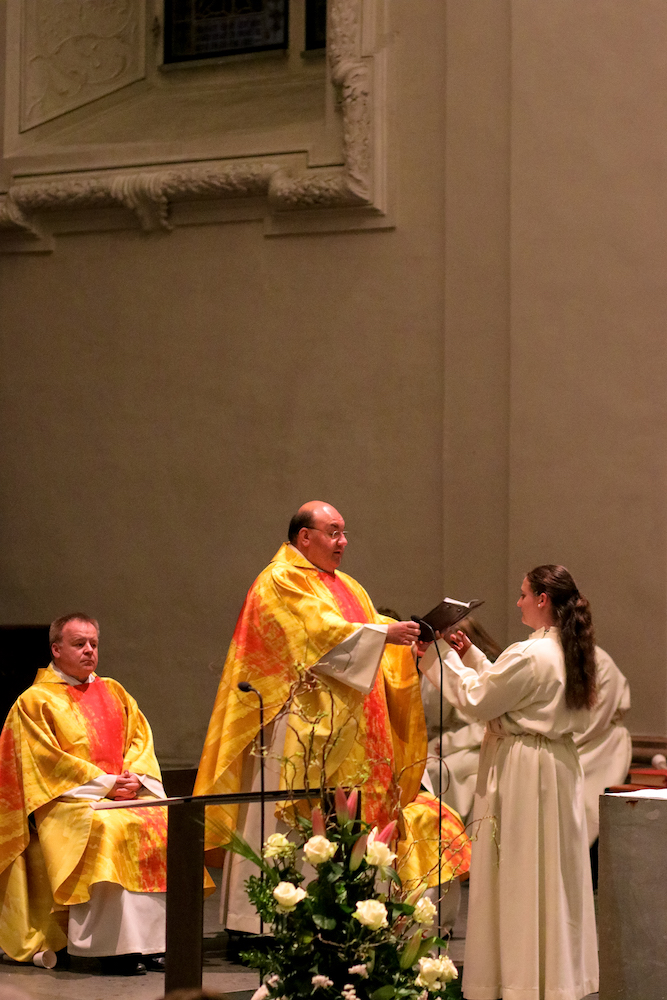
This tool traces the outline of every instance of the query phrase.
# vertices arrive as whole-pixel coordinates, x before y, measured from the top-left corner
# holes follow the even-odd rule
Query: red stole
[[[102,680],[98,678],[94,682],[69,686],[69,693],[76,706],[86,730],[89,752],[88,759],[107,774],[122,774],[124,761],[126,721],[122,706],[110,692]]]
[[[365,750],[369,772],[369,780],[364,785],[362,798],[364,818],[367,822],[383,826],[393,817],[390,803],[386,800],[393,778],[394,756],[382,668],[379,668],[373,689],[364,699],[363,707],[366,726],[365,737]],[[330,591],[343,617],[351,623],[369,624],[369,617],[355,594],[350,590],[339,576],[319,571],[318,576]]]

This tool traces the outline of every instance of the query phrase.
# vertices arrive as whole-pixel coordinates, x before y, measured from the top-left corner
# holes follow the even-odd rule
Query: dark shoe
[[[147,970],[145,964],[140,960],[142,956],[138,954],[121,955],[104,957],[100,959],[102,972],[103,975],[116,976],[134,976],[145,975]]]
[[[165,955],[142,955],[142,961],[145,965],[148,971],[163,972],[165,971]]]
[[[247,950],[256,947],[260,940],[264,940],[258,935],[247,932],[233,931],[227,930],[228,937],[226,945],[225,956],[226,960],[232,963],[242,964],[241,954]]]
[[[57,960],[55,968],[59,971],[65,971],[69,969],[71,964],[70,957],[66,947],[56,952],[56,958]]]

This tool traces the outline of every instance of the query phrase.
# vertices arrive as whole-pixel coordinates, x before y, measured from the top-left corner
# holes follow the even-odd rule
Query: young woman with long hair
[[[523,580],[518,601],[523,623],[534,629],[528,640],[512,644],[492,664],[461,630],[440,643],[444,662],[442,695],[467,714],[485,722],[473,816],[474,835],[463,984],[466,1000],[578,1000],[598,990],[597,944],[581,769],[572,734],[585,731],[596,688],[595,643],[590,608],[565,567],[547,564],[531,571]],[[436,650],[429,648],[422,659],[421,668],[438,688],[441,682]]]

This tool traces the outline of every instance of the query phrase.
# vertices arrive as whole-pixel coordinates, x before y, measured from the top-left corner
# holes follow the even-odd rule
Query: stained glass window
[[[309,51],[326,48],[327,0],[306,0],[305,15],[306,13],[305,40],[305,50]]]
[[[288,12],[289,0],[165,0],[165,43],[164,62],[169,63],[266,50],[288,48]]]

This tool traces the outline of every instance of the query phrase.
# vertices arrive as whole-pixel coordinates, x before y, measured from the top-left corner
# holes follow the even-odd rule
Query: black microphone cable
[[[260,857],[263,857],[263,851],[265,839],[265,756],[264,733],[264,705],[263,698],[260,692],[247,681],[239,681],[237,685],[238,689],[244,693],[254,693],[257,697],[259,701],[260,726],[259,731],[260,766],[260,793],[261,801],[260,824]],[[260,935],[263,935],[263,921],[260,915]],[[260,880],[264,881],[264,873],[260,869]]]
[[[438,898],[437,902],[438,922],[438,937],[442,932],[441,924],[442,904],[442,778],[443,774],[442,761],[442,749],[440,745],[438,756],[438,801],[439,805],[438,824]],[[439,715],[439,730],[441,739],[443,727],[443,706],[442,702],[443,696],[442,690],[443,686],[444,664],[433,627],[428,622],[413,615],[410,619],[430,631],[436,650],[440,667],[440,692]],[[437,952],[440,954],[440,947]]]

